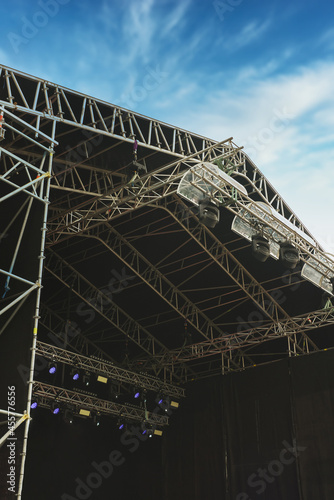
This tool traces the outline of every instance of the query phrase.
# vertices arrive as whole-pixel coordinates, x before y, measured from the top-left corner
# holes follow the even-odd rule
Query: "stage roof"
[[[25,186],[25,174],[34,166],[45,172],[51,164],[51,178],[47,221],[46,252],[43,275],[38,338],[40,353],[51,358],[57,354],[43,344],[54,346],[56,337],[62,339],[70,324],[72,329],[66,340],[66,351],[93,359],[109,360],[116,367],[151,376],[181,386],[192,380],[228,372],[242,370],[289,356],[305,354],[333,347],[330,293],[324,298],[324,289],[301,276],[302,267],[313,257],[316,266],[322,258],[324,279],[329,287],[334,274],[331,262],[300,220],[245,152],[230,137],[218,142],[103,101],[0,65],[0,107],[3,114],[2,129],[6,132],[1,144],[1,175],[16,169],[15,185]],[[236,217],[244,221],[247,214],[253,230],[267,238],[277,234],[276,245],[287,240],[298,250],[300,259],[295,268],[287,269],[280,260],[270,257],[262,263],[251,254],[252,241],[230,229]],[[195,172],[192,183],[202,185],[201,195],[217,208],[220,221],[213,227],[208,227],[202,208],[177,192],[182,178],[188,171]],[[14,216],[29,187],[8,201],[8,219]],[[273,232],[274,218],[279,214],[277,233]],[[211,171],[212,165],[222,173],[220,177]],[[261,206],[270,207],[267,217]],[[74,366],[74,358],[66,363]],[[6,190],[14,186],[7,182]]]

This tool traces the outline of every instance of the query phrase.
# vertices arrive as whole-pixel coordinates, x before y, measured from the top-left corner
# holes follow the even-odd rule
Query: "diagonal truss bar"
[[[14,154],[0,146],[0,157],[2,161],[4,173],[0,175],[0,181],[14,188],[13,190],[0,198],[0,203],[17,194],[17,193],[22,192],[44,203],[45,203],[43,196],[43,190],[44,180],[50,178],[51,176],[49,172],[43,170],[45,160],[47,156],[46,153],[42,156],[40,168],[26,161]],[[26,177],[25,183],[23,185],[19,185],[14,182],[9,180],[10,174],[14,173],[19,173],[20,170],[25,171]],[[40,193],[38,194],[36,187],[40,187]]]
[[[184,211],[180,210],[180,202],[171,209],[166,200],[162,200],[164,209],[168,211],[173,218],[178,221],[185,231],[195,239],[198,243],[233,280],[246,294],[268,317],[274,321],[279,321],[280,317],[291,319],[285,311],[266,290],[263,286],[258,283],[253,277],[227,248],[211,233],[207,227],[202,224],[194,213],[182,202]],[[318,351],[317,345],[304,334],[304,338],[307,342],[307,346]],[[303,353],[303,350],[294,339],[295,348]],[[184,224],[184,215],[187,211],[187,225]]]
[[[147,259],[134,247],[114,228],[109,225],[107,231],[99,226],[87,234],[88,237],[93,237],[106,247],[124,263],[163,300],[191,325],[198,333],[209,341],[215,337],[223,335],[223,331],[194,304]]]
[[[78,353],[87,356],[94,356],[112,362],[116,362],[112,357],[84,335],[82,334],[80,329],[76,323],[71,321],[65,320],[51,309],[43,303],[41,304],[39,324],[48,330],[48,336],[49,340],[59,347],[66,345]]]
[[[284,337],[293,337],[297,334],[301,334],[306,332],[310,332],[325,326],[334,325],[334,308],[316,311],[299,316],[282,320],[237,333],[227,334],[215,339],[211,342],[205,341],[170,351],[169,359],[162,359],[161,362],[172,365],[181,362],[186,362],[232,351],[241,348],[251,347],[264,342]]]
[[[108,378],[127,384],[140,387],[140,388],[157,392],[161,391],[167,395],[177,398],[185,397],[184,389],[180,387],[164,382],[159,378],[140,373],[134,372],[120,367],[109,361],[92,357],[87,357],[52,345],[37,341],[36,348],[36,354],[54,361],[59,362],[84,370],[97,374],[104,375]]]
[[[154,412],[150,412],[142,408],[129,405],[124,405],[101,399],[77,392],[54,386],[34,381],[33,386],[33,390],[34,396],[39,398],[39,407],[49,408],[52,401],[57,400],[57,402],[72,406],[78,410],[81,408],[106,415],[120,417],[130,421],[139,422],[145,421],[149,424],[163,426],[168,425],[168,417]]]
[[[140,177],[138,176],[130,181],[130,182],[103,194],[92,200],[86,200],[77,205],[62,212],[55,217],[49,219],[49,239],[54,243],[59,242],[59,233],[71,236],[108,221],[124,213],[149,204],[160,198],[165,197],[177,190],[178,184],[184,173],[193,166],[198,164],[198,160],[189,158],[180,161],[176,161],[168,164],[161,168]],[[223,153],[219,158],[228,158],[231,163],[239,164],[239,160],[238,153],[240,148],[235,148],[229,138],[218,145],[223,146],[230,141],[230,146],[227,152]],[[208,155],[212,149],[208,148],[202,152]]]
[[[167,352],[167,348],[136,321],[114,303],[110,297],[96,287],[58,255],[52,251],[48,264],[45,268],[48,272],[54,276],[87,304],[138,346],[154,361],[157,355]],[[177,373],[170,373],[170,377],[180,378]],[[155,363],[156,370],[161,371],[162,368]],[[102,340],[112,339],[112,337],[105,336]]]

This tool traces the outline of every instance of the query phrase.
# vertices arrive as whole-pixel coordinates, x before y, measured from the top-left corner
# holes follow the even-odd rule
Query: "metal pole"
[[[39,258],[38,285],[34,318],[33,337],[31,359],[30,371],[28,385],[27,412],[28,416],[30,413],[30,409],[31,405],[33,384],[35,360],[35,356],[37,337],[39,315],[41,296],[41,287],[43,271],[43,265],[45,257],[45,244],[47,228],[47,223],[48,211],[50,188],[52,165],[54,150],[51,146],[49,157],[48,173],[46,187],[46,191],[44,201],[45,204],[42,230],[41,245],[41,250]],[[23,442],[22,458],[17,496],[18,500],[22,498],[22,492],[27,449],[27,445],[30,423],[30,419],[26,420]],[[53,140],[55,136],[56,121],[53,122],[52,136]]]
[[[5,435],[1,437],[0,442],[0,448],[2,447],[6,440],[10,435],[13,435],[13,433],[19,426],[22,423],[26,420],[30,418],[27,414],[25,414],[20,418],[18,419],[12,429],[9,430]],[[16,439],[15,437],[14,439]]]

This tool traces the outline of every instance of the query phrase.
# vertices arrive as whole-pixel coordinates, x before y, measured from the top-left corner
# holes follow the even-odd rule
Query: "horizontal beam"
[[[150,412],[142,408],[129,405],[124,405],[105,400],[100,399],[92,396],[39,382],[33,381],[33,395],[39,399],[39,406],[50,408],[51,402],[55,400],[61,404],[68,405],[79,410],[80,408],[110,416],[117,417],[121,417],[127,420],[135,422],[146,422],[153,425],[164,426],[168,425],[168,417],[154,412]]]
[[[293,337],[307,332],[308,333],[330,325],[334,325],[334,308],[316,311],[299,316],[278,321],[251,329],[230,334],[226,334],[210,342],[204,341],[177,349],[170,351],[169,358],[165,357],[161,359],[161,363],[169,365],[173,365],[220,354],[229,353],[240,348],[244,348],[255,346],[264,342],[281,338]]]
[[[85,370],[97,374],[103,375],[114,380],[144,389],[157,392],[161,391],[165,394],[177,398],[185,397],[185,393],[183,388],[167,383],[158,378],[141,373],[131,371],[120,367],[108,361],[101,359],[91,357],[87,357],[52,345],[37,341],[36,348],[36,354],[51,360],[69,365],[78,369]]]

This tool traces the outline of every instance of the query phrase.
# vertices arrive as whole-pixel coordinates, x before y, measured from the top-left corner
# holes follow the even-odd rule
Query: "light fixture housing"
[[[71,376],[73,381],[77,381],[79,379],[80,375],[79,370],[77,368],[73,368],[71,371]]]
[[[57,368],[57,364],[54,362],[49,362],[48,365],[48,370],[49,374],[53,375],[54,374],[56,373]]]
[[[73,424],[74,419],[73,414],[73,410],[67,408],[64,413],[64,414],[63,418],[65,422],[69,424]]]
[[[220,217],[219,209],[215,203],[206,197],[205,199],[199,201],[199,218],[202,223],[206,226],[210,228],[214,228],[219,221]]]
[[[255,258],[259,261],[261,262],[265,262],[268,258],[270,254],[270,247],[269,242],[265,237],[260,235],[261,234],[257,234],[252,236],[252,253]]]
[[[60,412],[60,405],[58,401],[52,401],[50,408],[52,413],[55,415],[59,414]]]
[[[290,269],[294,269],[297,265],[300,259],[299,254],[299,250],[293,245],[290,242],[286,241],[280,244],[280,260],[286,268]]]
[[[91,376],[89,372],[85,372],[85,374],[83,376],[83,383],[87,388],[90,384],[90,382]]]
[[[98,427],[99,425],[100,427],[100,420],[101,416],[100,412],[98,412],[94,415],[93,416],[93,421],[94,425]]]
[[[318,261],[314,257],[310,257],[303,266],[301,272],[301,277],[306,279],[318,287],[332,295],[334,294],[334,255],[328,253],[324,253],[323,255],[319,252],[317,255]],[[324,265],[329,262],[331,263],[332,271],[329,271]],[[320,263],[323,262],[324,264]]]
[[[89,411],[91,410],[88,410],[80,408],[79,413],[79,415],[89,417],[91,412]]]
[[[35,398],[33,398],[31,402],[31,409],[36,409],[38,405],[38,400]]]

